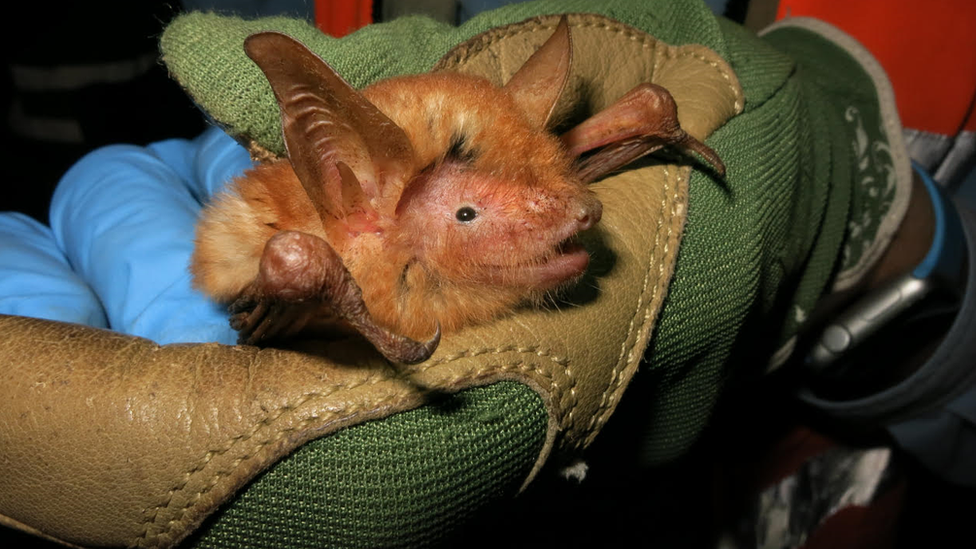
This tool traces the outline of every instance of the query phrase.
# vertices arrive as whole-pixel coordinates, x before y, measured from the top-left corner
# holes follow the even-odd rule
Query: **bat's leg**
[[[304,326],[310,314],[325,304],[366,338],[388,359],[402,363],[415,363],[428,359],[439,343],[440,329],[428,342],[419,342],[394,333],[376,324],[367,310],[359,287],[329,244],[317,236],[294,231],[282,231],[268,240],[261,259],[258,276],[231,307],[232,327],[239,329],[242,343],[255,343],[283,334],[290,334]]]
[[[687,133],[680,127],[677,116],[677,106],[671,94],[664,88],[655,84],[645,83],[634,88],[611,106],[596,114],[564,134],[561,139],[574,157],[596,149],[601,149],[579,163],[579,176],[585,182],[593,181],[643,156],[666,146],[673,146],[696,152],[709,162],[719,175],[725,175],[725,165],[714,151]]]

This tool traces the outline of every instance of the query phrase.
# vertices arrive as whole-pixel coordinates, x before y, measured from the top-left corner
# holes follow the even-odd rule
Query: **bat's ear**
[[[327,63],[295,39],[277,32],[263,32],[249,36],[244,43],[245,52],[265,74],[273,90],[281,111],[283,135],[289,158],[298,177],[321,217],[345,218],[358,211],[383,214],[384,204],[395,204],[403,183],[415,170],[415,153],[404,131],[353,88]]]
[[[548,123],[551,115],[568,79],[572,60],[572,42],[567,18],[564,14],[551,37],[522,65],[505,86],[535,127],[544,128]]]

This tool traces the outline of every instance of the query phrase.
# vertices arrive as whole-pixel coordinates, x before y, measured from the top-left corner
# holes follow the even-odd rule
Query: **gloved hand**
[[[50,229],[21,214],[0,214],[0,313],[81,323],[145,337],[162,344],[177,342],[237,342],[225,309],[192,288],[187,266],[193,249],[194,225],[204,202],[252,164],[246,151],[216,127],[191,140],[170,140],[143,147],[120,145],[98,149],[80,160],[62,179],[52,200]],[[256,482],[201,534],[203,546],[244,536],[258,545],[295,546],[374,546],[395,536],[405,546],[446,535],[487,503],[516,491],[539,456],[547,425],[546,409],[536,393],[522,384],[509,382],[472,390],[451,400],[450,414],[435,405],[305,443],[278,469],[273,469]],[[175,397],[239,418],[261,399],[262,389],[242,397],[239,384],[228,391],[191,388]],[[309,394],[337,390],[340,377],[322,374],[322,387],[310,384],[299,405],[288,403],[289,409],[315,407]],[[173,423],[165,405],[146,397],[148,422],[165,432]],[[116,397],[95,396],[98,410],[110,410],[117,402],[141,401],[141,390],[120,389]],[[184,535],[189,527],[174,519],[151,531],[153,536]],[[236,425],[232,419],[200,427],[206,420],[193,423],[194,431],[221,432]],[[259,416],[259,426],[292,416],[269,406],[268,416]],[[76,541],[88,531],[75,525],[55,534]],[[272,388],[275,403],[291,394],[286,383]],[[217,434],[203,436],[203,444],[229,448]],[[119,520],[127,520],[130,507],[115,506]],[[136,360],[131,366],[143,374],[152,367]],[[185,372],[187,364],[172,358],[174,371]],[[42,518],[31,517],[48,533],[52,527]],[[129,486],[122,482],[109,493],[124,493]],[[192,437],[175,427],[181,444]],[[152,491],[152,480],[139,485],[138,491]],[[43,423],[36,432],[50,433],[52,426]],[[402,440],[425,440],[423,444],[402,445]],[[73,452],[70,442],[56,456]],[[218,470],[210,486],[227,473]],[[101,420],[107,431],[119,428]],[[135,461],[146,457],[134,449]],[[250,432],[232,440],[250,439]],[[280,364],[283,372],[296,371]]]
[[[88,324],[148,338],[160,343],[216,341],[235,344],[236,332],[229,327],[226,310],[192,288],[187,266],[193,249],[194,224],[204,201],[252,164],[247,152],[223,132],[214,127],[192,140],[172,139],[142,147],[123,145],[104,147],[87,155],[66,173],[55,192],[50,210],[51,228],[45,227],[24,215],[7,213],[0,216],[0,313]]]

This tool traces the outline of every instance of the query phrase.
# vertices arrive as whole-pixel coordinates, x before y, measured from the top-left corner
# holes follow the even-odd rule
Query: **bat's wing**
[[[415,153],[404,131],[353,88],[327,63],[295,39],[277,32],[263,32],[249,36],[245,42],[245,51],[266,75],[281,109],[283,134],[289,158],[295,171],[320,215],[342,219],[355,212],[382,213],[383,204],[395,204],[405,181],[415,170]]]
[[[396,334],[376,324],[367,310],[359,287],[333,249],[322,238],[296,231],[280,231],[268,241],[261,259],[258,276],[231,307],[233,327],[239,331],[241,343],[252,344],[289,335],[302,329],[310,317],[321,314],[321,307],[326,304],[337,317],[346,322],[373,344],[375,348],[392,361],[409,364],[426,360],[438,346],[440,337],[439,325],[430,341],[421,342]]]
[[[593,181],[645,155],[669,145],[696,152],[709,162],[719,175],[725,175],[725,165],[714,151],[684,131],[679,125],[676,104],[670,93],[664,88],[654,84],[646,83],[637,86],[608,108],[589,118],[563,135],[562,139],[572,156],[577,157],[591,151],[597,151],[579,162],[579,176],[585,182]]]

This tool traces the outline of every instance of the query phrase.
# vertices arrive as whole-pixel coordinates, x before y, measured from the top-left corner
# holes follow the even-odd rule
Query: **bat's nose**
[[[576,219],[579,225],[579,230],[586,230],[592,227],[601,220],[602,212],[602,203],[594,197],[588,197],[590,198],[582,203],[577,210]]]

